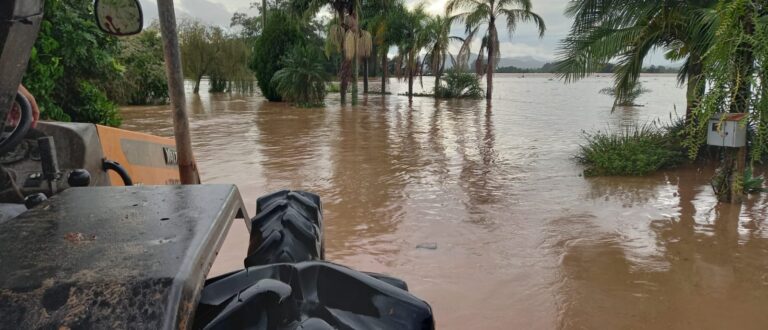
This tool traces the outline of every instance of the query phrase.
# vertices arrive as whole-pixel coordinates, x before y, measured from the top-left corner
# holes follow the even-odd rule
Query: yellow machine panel
[[[152,135],[97,125],[97,130],[105,159],[120,163],[127,171],[135,185],[157,185],[180,184],[180,177],[178,171],[175,143],[173,139],[158,137]],[[123,185],[123,181],[117,173],[110,171],[109,175],[112,186]]]

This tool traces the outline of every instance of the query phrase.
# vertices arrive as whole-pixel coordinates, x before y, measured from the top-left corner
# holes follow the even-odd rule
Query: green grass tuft
[[[611,131],[583,132],[586,143],[582,145],[576,157],[579,162],[586,166],[584,176],[642,176],[661,169],[677,166],[685,160],[685,153],[679,141],[673,125],[663,127],[655,122],[647,124],[634,126],[625,128],[619,131]]]

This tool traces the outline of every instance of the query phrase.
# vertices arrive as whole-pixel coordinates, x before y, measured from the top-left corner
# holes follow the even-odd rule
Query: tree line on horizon
[[[496,68],[496,72],[501,73],[550,73],[554,74],[559,73],[556,63],[548,62],[538,68],[522,68],[514,66],[504,66]],[[663,73],[666,74],[675,74],[679,72],[680,68],[678,67],[670,67],[662,65],[651,65],[642,68],[640,73],[657,74]],[[613,74],[616,68],[615,64],[607,63],[601,69],[595,70],[594,74]]]

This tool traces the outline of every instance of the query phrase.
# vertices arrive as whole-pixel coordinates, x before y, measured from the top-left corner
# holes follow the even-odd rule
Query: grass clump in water
[[[631,126],[618,131],[610,131],[584,132],[586,143],[582,145],[576,157],[579,162],[586,166],[584,176],[643,176],[658,170],[675,166],[685,161],[685,154],[673,126],[661,127],[655,122],[647,124]]]
[[[335,82],[328,82],[330,83],[326,84],[326,92],[331,93],[338,93],[341,91],[340,84],[341,83]]]

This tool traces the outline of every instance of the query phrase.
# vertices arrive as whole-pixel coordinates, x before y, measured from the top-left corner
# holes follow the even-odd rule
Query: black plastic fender
[[[291,264],[287,263],[253,267],[209,280],[202,292],[193,328],[216,329],[253,328],[268,329],[297,329],[301,328],[338,329],[435,329],[431,307],[424,301],[397,287],[363,273],[336,264],[319,261],[310,261]],[[286,295],[288,286],[291,292]]]

